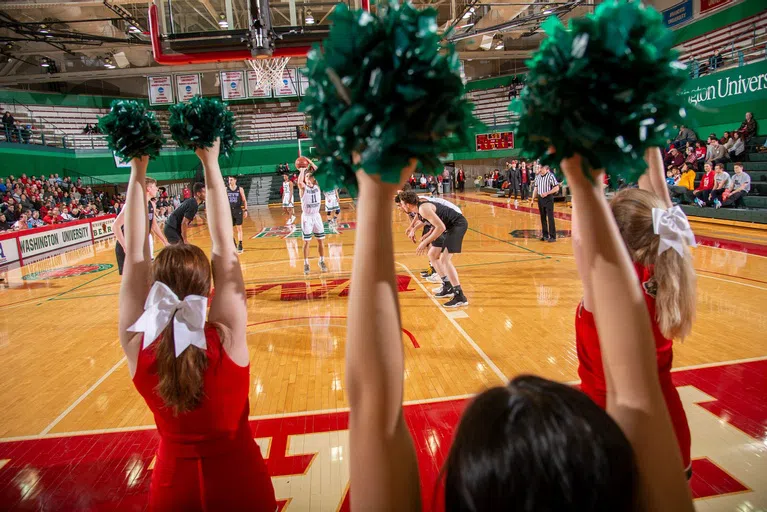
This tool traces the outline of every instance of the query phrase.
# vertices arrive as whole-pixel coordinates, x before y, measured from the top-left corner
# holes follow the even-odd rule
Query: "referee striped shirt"
[[[544,194],[549,192],[559,184],[554,174],[550,171],[545,174],[546,175],[540,174],[536,175],[534,185],[537,189],[539,194]]]

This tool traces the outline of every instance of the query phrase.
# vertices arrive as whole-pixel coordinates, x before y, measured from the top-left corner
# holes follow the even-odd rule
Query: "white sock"
[[[308,266],[309,262],[308,258],[305,258],[304,260],[304,264],[307,264]]]
[[[321,263],[324,262],[324,256],[321,256],[319,259],[319,260]]]

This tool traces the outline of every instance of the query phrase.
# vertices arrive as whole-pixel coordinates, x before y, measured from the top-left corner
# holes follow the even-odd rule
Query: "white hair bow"
[[[693,247],[697,245],[686,215],[678,205],[667,209],[653,208],[652,211],[654,233],[660,236],[658,255],[669,249],[674,249],[680,256],[685,256],[685,245]]]
[[[136,322],[127,329],[131,332],[144,332],[144,337],[142,349],[151,345],[173,319],[175,354],[176,358],[188,348],[191,344],[204,350],[207,348],[204,329],[207,303],[207,297],[196,295],[187,295],[182,302],[168,286],[156,280],[145,301],[144,312]]]

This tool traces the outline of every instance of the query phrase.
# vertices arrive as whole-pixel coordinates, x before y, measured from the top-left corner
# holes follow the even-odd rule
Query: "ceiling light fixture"
[[[305,23],[308,25],[314,24],[315,20],[312,14],[310,9],[306,9],[305,16]]]
[[[465,28],[469,27],[474,26],[474,23],[468,23],[463,26]]]
[[[43,59],[41,63],[41,67],[45,67],[46,68],[50,66],[50,64],[47,58],[43,58]]]
[[[226,16],[222,13],[219,14],[219,19],[218,24],[220,28],[227,29],[229,26],[227,19],[226,21]]]
[[[499,43],[495,48],[497,50],[503,49],[504,47],[504,46],[503,42]]]
[[[552,13],[553,11],[549,8],[548,8],[543,11],[544,12],[542,13],[547,15]]]
[[[141,33],[141,31],[139,28],[134,25],[130,25],[129,29],[129,33]]]

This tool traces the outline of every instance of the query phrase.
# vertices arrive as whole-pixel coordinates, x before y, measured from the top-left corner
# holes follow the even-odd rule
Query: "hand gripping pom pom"
[[[132,159],[147,156],[155,159],[165,141],[159,122],[155,118],[153,112],[147,112],[146,108],[141,103],[131,100],[114,100],[111,105],[110,112],[98,120],[98,125],[101,132],[106,135],[106,141],[109,148],[122,162],[128,162]]]
[[[356,189],[355,170],[361,167],[368,173],[380,175],[384,182],[398,183],[401,171],[413,157],[419,160],[425,172],[436,174],[442,171],[440,155],[471,145],[471,129],[481,124],[472,116],[473,105],[463,98],[464,86],[460,76],[458,54],[452,45],[443,43],[439,34],[435,9],[418,10],[408,3],[400,4],[393,0],[380,6],[376,14],[360,10],[352,11],[344,4],[338,4],[332,15],[329,35],[320,48],[316,46],[307,54],[307,68],[302,71],[309,79],[309,87],[299,109],[311,116],[312,138],[319,160],[315,176],[322,187]],[[353,151],[361,156],[357,166],[352,161]]]
[[[234,126],[234,115],[226,109],[226,105],[217,99],[195,96],[189,102],[176,104],[170,107],[169,127],[172,138],[181,147],[195,150],[212,146],[216,138],[221,137],[220,154],[228,156],[231,152],[237,139]]]
[[[644,152],[646,148],[664,145],[674,132],[673,124],[685,124],[687,100],[679,93],[689,76],[685,66],[676,61],[677,54],[672,48],[674,35],[664,25],[660,14],[637,1],[609,0],[598,6],[594,14],[574,20],[567,29],[554,16],[542,24],[547,36],[531,60],[526,63],[529,69],[521,100],[509,106],[521,114],[517,129],[517,141],[527,157],[540,158],[542,164],[558,167],[560,161],[578,152],[584,159],[584,164],[596,169],[604,168],[612,178],[622,178],[633,184],[645,170]],[[548,152],[553,145],[555,152]]]

